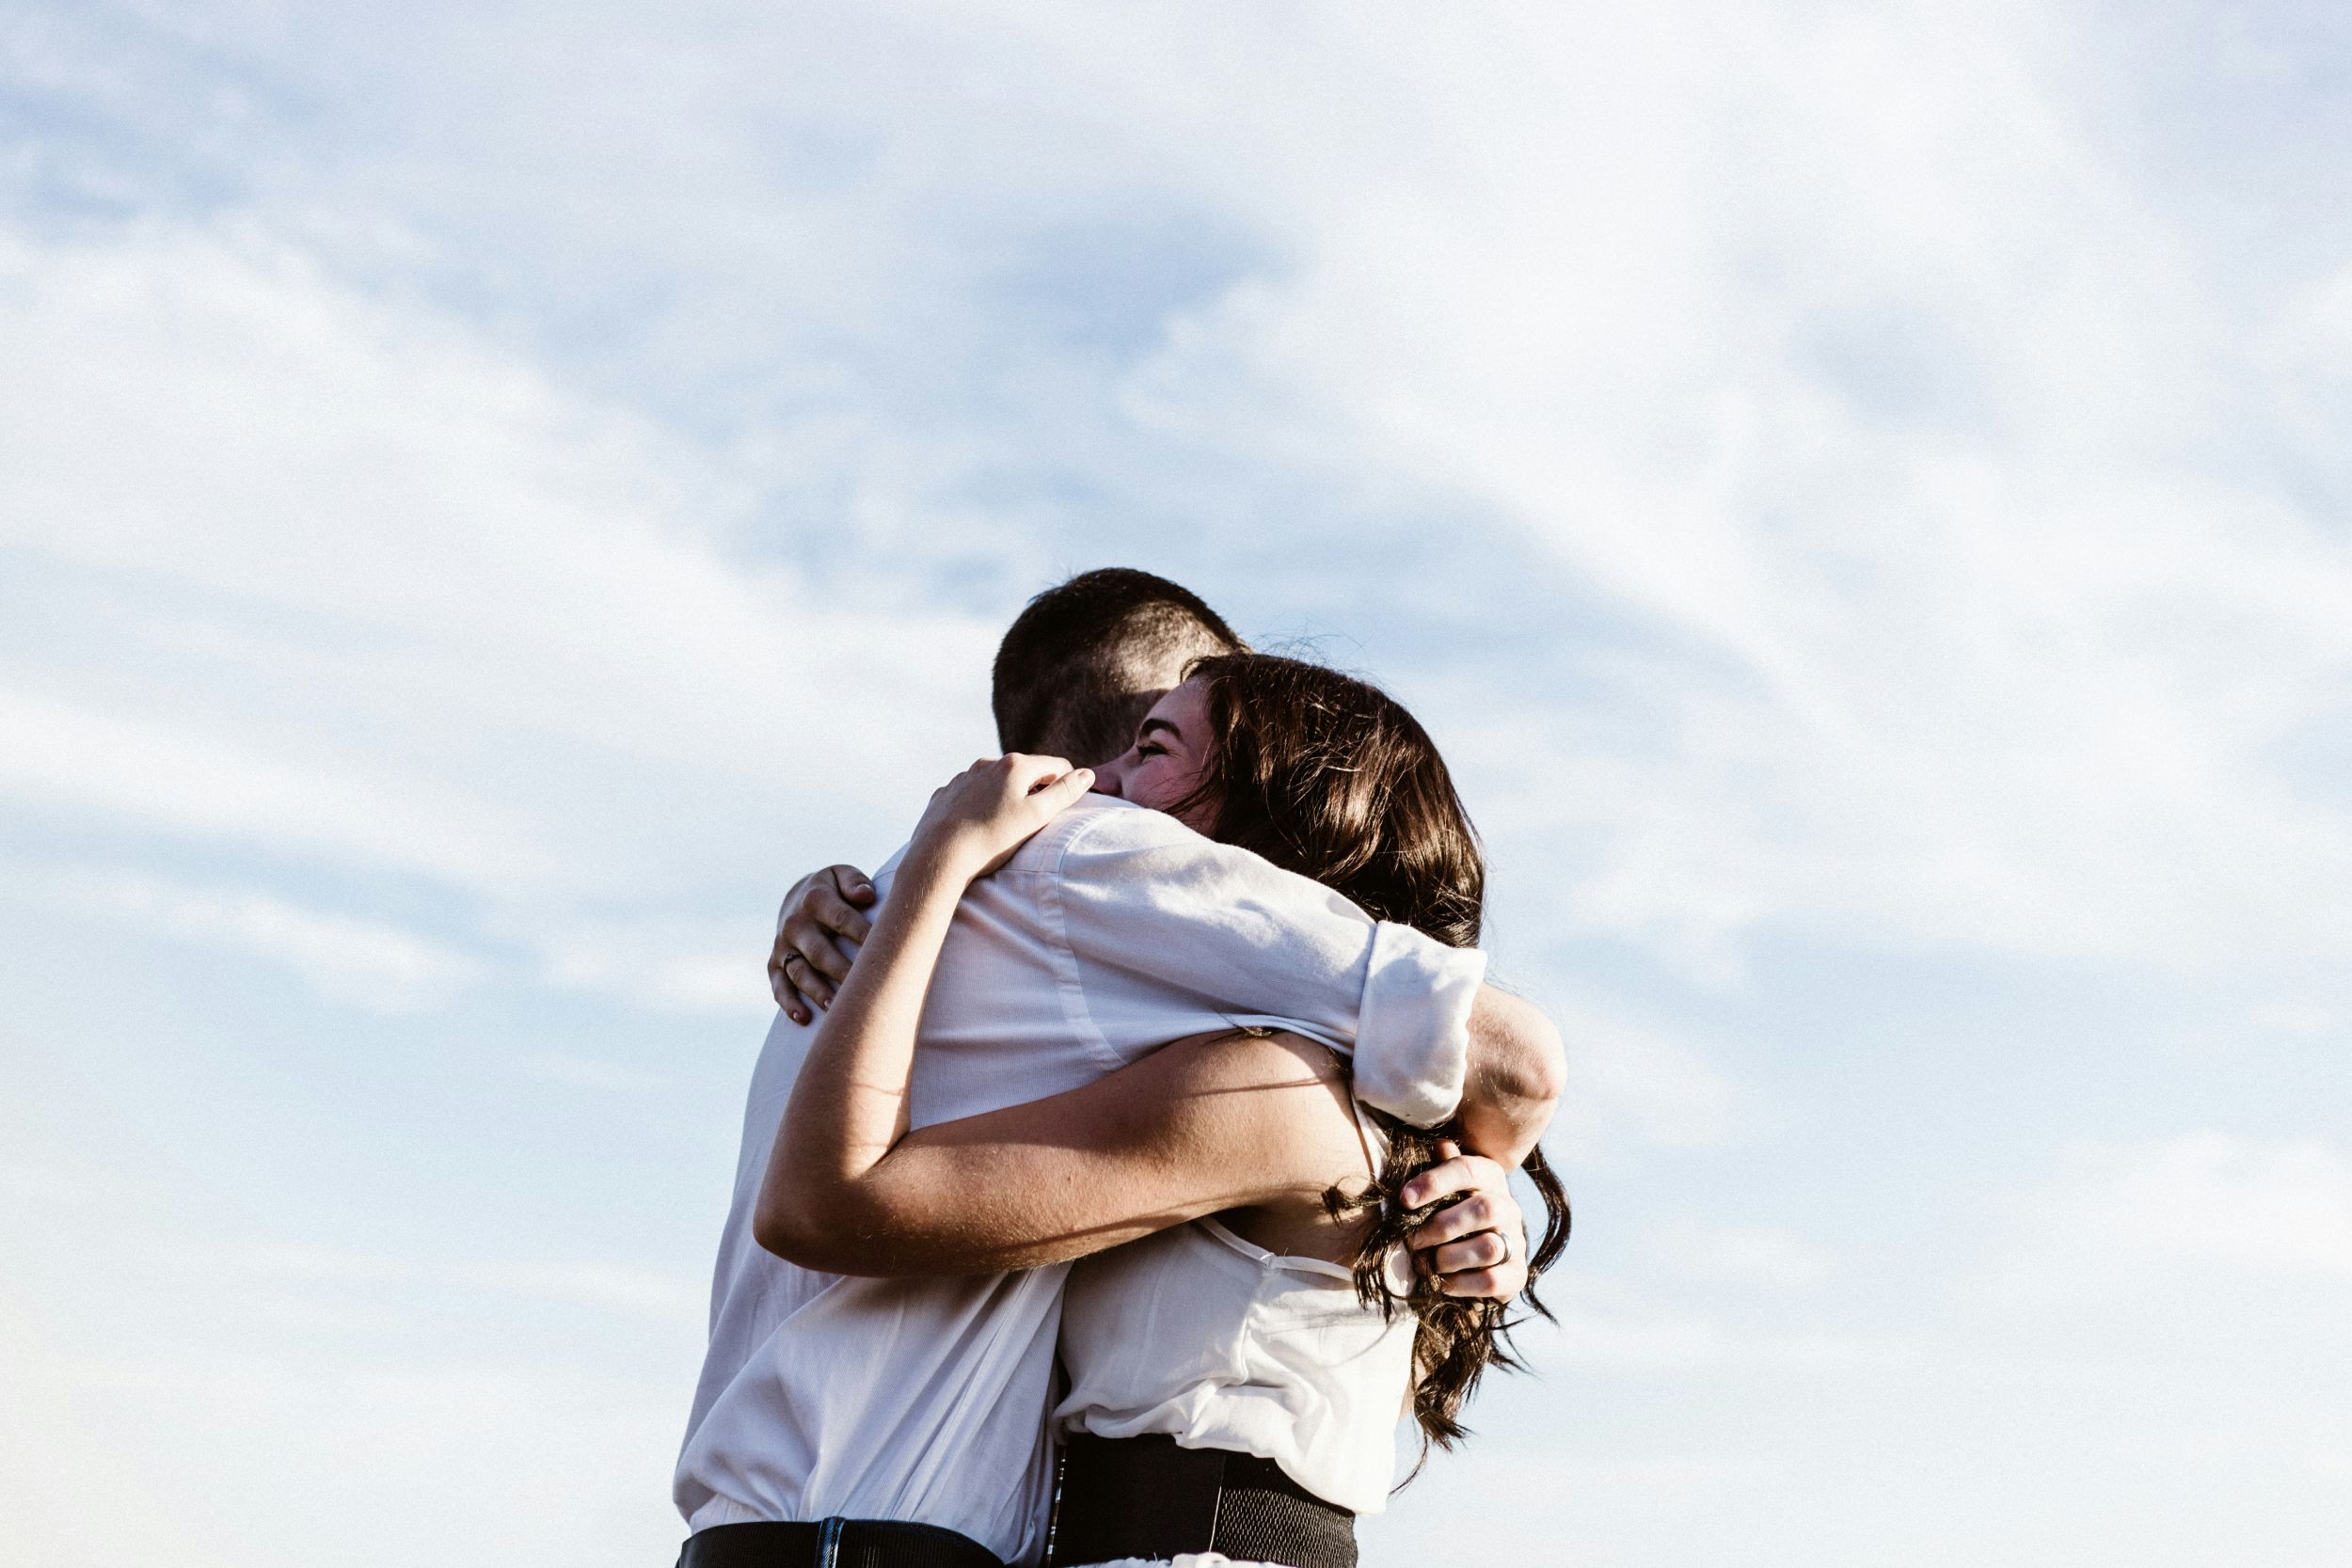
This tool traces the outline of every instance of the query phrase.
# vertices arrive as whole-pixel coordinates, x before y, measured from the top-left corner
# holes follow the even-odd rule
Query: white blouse
[[[1071,1386],[1053,1417],[1057,1433],[1083,1432],[1108,1438],[1167,1433],[1184,1447],[1224,1449],[1268,1459],[1312,1494],[1360,1515],[1382,1512],[1394,1477],[1394,1435],[1407,1398],[1416,1319],[1401,1306],[1392,1322],[1358,1299],[1349,1269],[1321,1259],[1273,1254],[1206,1217],[1083,1259],[1073,1267],[1066,1286],[1059,1348]]]

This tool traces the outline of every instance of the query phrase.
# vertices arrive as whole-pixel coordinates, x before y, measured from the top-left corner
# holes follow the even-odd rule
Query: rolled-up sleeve
[[[1486,966],[1484,953],[1444,945],[1409,927],[1380,923],[1330,890],[1241,849],[1213,842],[1157,812],[1102,802],[1076,808],[1091,815],[1068,833],[1049,864],[1034,866],[1066,956],[1065,986],[1076,1022],[1119,1051],[1137,1039],[1157,1043],[1219,1026],[1252,1025],[1288,1029],[1354,1054],[1355,1092],[1365,1103],[1422,1126],[1443,1120],[1457,1109],[1468,1062],[1468,1018]]]
[[[1486,970],[1486,955],[1477,950],[1448,947],[1409,927],[1381,922],[1375,928],[1361,1003],[1355,1056],[1354,1085],[1359,1100],[1418,1126],[1432,1126],[1452,1117],[1459,1106],[1467,1075],[1470,1015]]]

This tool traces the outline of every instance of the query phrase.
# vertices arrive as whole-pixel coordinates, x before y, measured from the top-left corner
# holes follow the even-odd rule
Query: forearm
[[[1524,1162],[1550,1123],[1566,1083],[1565,1054],[1559,1032],[1540,1011],[1524,1001],[1489,986],[1482,988],[1473,1005],[1469,1024],[1469,1058],[1459,1118],[1466,1147],[1509,1168]]]
[[[775,1165],[761,1202],[761,1244],[803,1266],[868,1276],[946,1275],[1031,1267],[1089,1255],[1203,1214],[1285,1199],[1311,1206],[1361,1154],[1343,1072],[1327,1050],[1295,1037],[1221,1035],[1179,1042],[1090,1085],[1041,1100],[930,1126],[900,1138],[884,1157],[853,1176],[780,1187]]]
[[[964,882],[931,862],[912,862],[904,867],[864,953],[820,1025],[795,1085],[770,1162],[755,1220],[761,1239],[789,1239],[846,1207],[907,1130],[908,1089],[918,1026],[928,988]]]
[[[931,1142],[939,1129],[930,1129],[894,1147],[887,1159],[830,1199],[822,1215],[787,1227],[773,1249],[808,1267],[869,1277],[915,1277],[1012,1271],[1075,1259],[1205,1214],[1255,1200],[1263,1195],[1248,1180],[1211,1188],[1199,1180],[1140,1180],[1136,1164],[1044,1146],[1018,1147],[986,1135],[973,1141]]]

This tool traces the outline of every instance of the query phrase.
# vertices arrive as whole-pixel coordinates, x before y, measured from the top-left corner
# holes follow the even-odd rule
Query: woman
[[[1522,1148],[1549,1211],[1545,1240],[1530,1259],[1498,1164],[1456,1154],[1437,1136],[1363,1114],[1349,1095],[1343,1065],[1317,1043],[1260,1030],[1183,1040],[1094,1085],[1048,1100],[908,1133],[906,1083],[926,988],[958,899],[1089,784],[1325,883],[1373,914],[1464,946],[1478,935],[1484,875],[1473,834],[1434,745],[1402,707],[1364,684],[1300,661],[1238,654],[1204,661],[1142,721],[1136,746],[1094,780],[1052,759],[1012,757],[977,766],[935,794],[868,942],[803,1067],[760,1201],[806,1224],[834,1209],[945,1272],[1009,1269],[1098,1253],[1073,1272],[1066,1297],[1061,1354],[1072,1385],[1054,1419],[1070,1443],[1051,1561],[1251,1557],[1303,1568],[1354,1562],[1352,1514],[1379,1508],[1389,1485],[1393,1421],[1408,1404],[1427,1441],[1453,1442],[1460,1406],[1486,1365],[1504,1360],[1501,1298],[1549,1261],[1565,1237],[1565,1206],[1527,1130]],[[1435,1278],[1417,1281],[1397,1263],[1406,1239],[1431,1252]]]

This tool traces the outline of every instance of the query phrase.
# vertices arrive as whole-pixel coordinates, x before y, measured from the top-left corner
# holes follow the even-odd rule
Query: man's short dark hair
[[[992,702],[1000,744],[1006,752],[1053,752],[1084,766],[1106,761],[1124,751],[1141,716],[1137,702],[1139,673],[1192,647],[1205,653],[1235,652],[1246,646],[1223,619],[1189,590],[1152,574],[1129,568],[1103,568],[1080,574],[1035,596],[1006,633],[993,663]]]

